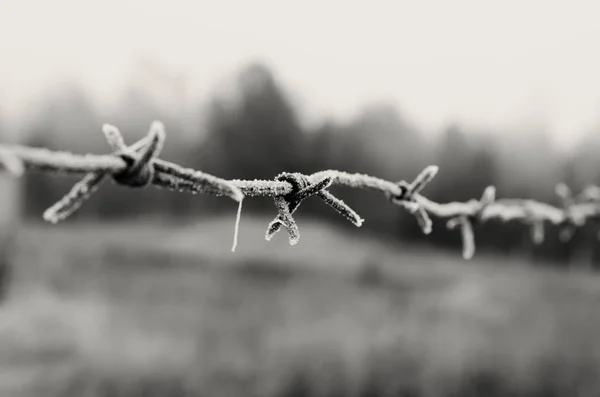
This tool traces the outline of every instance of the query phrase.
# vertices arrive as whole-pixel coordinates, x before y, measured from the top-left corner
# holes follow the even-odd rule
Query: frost
[[[290,245],[299,242],[300,232],[293,216],[303,200],[316,196],[359,228],[364,221],[353,209],[326,189],[334,185],[339,185],[382,193],[394,204],[414,215],[421,230],[426,234],[431,233],[433,226],[431,216],[446,220],[450,229],[460,228],[463,242],[463,258],[471,259],[475,252],[474,230],[487,220],[518,221],[529,227],[532,240],[538,245],[544,241],[544,226],[546,222],[560,227],[560,239],[566,241],[591,218],[600,218],[600,187],[588,186],[576,197],[566,184],[558,184],[554,189],[562,203],[557,207],[533,200],[521,199],[496,199],[496,189],[492,186],[487,187],[480,198],[462,202],[437,203],[422,195],[423,190],[434,178],[439,170],[437,166],[429,166],[422,170],[411,183],[404,181],[394,182],[368,175],[334,170],[325,170],[309,175],[284,172],[272,180],[227,180],[173,163],[158,158],[166,138],[164,127],[161,122],[153,122],[146,137],[128,146],[117,127],[107,124],[101,127],[112,153],[108,155],[78,154],[17,145],[0,144],[0,168],[18,176],[28,169],[56,174],[85,174],[61,200],[44,212],[43,218],[50,223],[60,222],[77,210],[95,192],[106,177],[111,177],[116,183],[126,187],[141,188],[150,184],[156,187],[194,194],[202,193],[229,197],[238,202],[232,251],[237,247],[243,199],[247,196],[269,196],[273,198],[278,214],[268,227],[264,237],[269,241],[283,226],[288,231]]]
[[[303,200],[314,195],[318,197],[357,226],[361,226],[363,221],[349,206],[325,190],[336,180],[334,173],[320,175],[322,179],[312,182],[308,176],[298,173],[282,173],[276,177],[276,181],[287,182],[291,187],[290,191],[282,195],[274,195],[275,204],[278,211],[278,215],[269,225],[265,234],[265,240],[270,241],[276,232],[280,230],[281,226],[285,226],[288,231],[290,245],[295,245],[299,241],[300,235],[298,227],[292,215],[298,208]]]

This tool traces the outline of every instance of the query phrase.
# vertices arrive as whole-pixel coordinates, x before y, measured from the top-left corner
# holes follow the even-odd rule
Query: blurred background
[[[276,213],[271,197],[245,199],[237,251],[230,253],[236,205],[232,200],[156,189],[130,190],[107,182],[71,218],[59,225],[43,224],[41,213],[64,195],[79,178],[29,174],[19,179],[0,175],[0,294],[0,395],[14,396],[600,396],[600,345],[595,332],[600,325],[599,226],[591,220],[567,242],[559,241],[557,228],[548,227],[544,244],[532,244],[529,227],[518,222],[489,222],[476,229],[477,254],[469,263],[461,259],[461,235],[434,218],[433,234],[424,236],[413,217],[378,193],[338,187],[330,189],[366,219],[357,229],[317,199],[307,199],[296,214],[302,238],[291,248],[284,233],[264,242],[265,229]],[[437,164],[441,171],[422,193],[436,202],[463,201],[480,197],[486,185],[497,186],[497,198],[529,198],[560,206],[554,185],[565,182],[575,193],[600,182],[600,57],[594,47],[600,34],[595,1],[372,1],[368,2],[198,1],[73,1],[0,0],[0,140],[80,153],[109,153],[101,128],[105,122],[117,126],[130,144],[146,134],[153,120],[163,121],[168,137],[162,158],[224,178],[271,179],[283,171],[309,173],[327,169],[365,173],[393,181],[412,180],[426,165]]]

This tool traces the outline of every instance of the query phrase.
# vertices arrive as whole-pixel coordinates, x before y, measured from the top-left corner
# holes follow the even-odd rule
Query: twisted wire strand
[[[236,220],[232,252],[236,249],[243,198],[247,196],[272,196],[279,215],[268,225],[265,237],[269,241],[282,227],[288,231],[290,245],[299,242],[300,234],[293,216],[302,201],[311,196],[316,196],[359,228],[364,220],[345,203],[327,190],[330,186],[337,185],[383,193],[391,203],[404,208],[415,217],[424,234],[432,233],[432,222],[429,215],[446,220],[448,229],[460,228],[463,241],[463,257],[470,260],[475,252],[474,229],[488,220],[520,221],[530,227],[533,241],[540,245],[544,238],[544,223],[561,226],[561,239],[565,241],[572,237],[574,230],[592,219],[600,218],[600,187],[588,186],[576,198],[565,184],[556,185],[556,192],[562,203],[561,207],[527,199],[495,199],[496,190],[492,185],[485,189],[480,199],[472,199],[466,202],[436,203],[420,193],[434,178],[438,171],[438,166],[428,166],[411,182],[402,181],[394,182],[368,175],[327,169],[308,175],[297,173],[281,173],[272,180],[227,180],[158,158],[166,137],[162,123],[154,121],[147,136],[127,147],[118,128],[105,124],[102,129],[113,153],[108,155],[82,154],[9,144],[0,144],[0,168],[18,177],[28,170],[58,175],[67,174],[85,174],[61,200],[45,211],[43,218],[47,221],[56,223],[65,219],[74,212],[95,192],[106,177],[112,177],[114,183],[133,188],[142,188],[148,185],[183,192],[228,196],[239,203]]]

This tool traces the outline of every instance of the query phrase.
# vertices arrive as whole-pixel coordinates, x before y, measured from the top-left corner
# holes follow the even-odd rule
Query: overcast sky
[[[207,1],[105,0],[95,2],[80,0],[0,0],[0,109],[6,115],[27,114],[24,105],[61,81],[79,81],[103,102],[109,102],[131,76],[140,59],[154,59],[170,70],[183,73],[189,80],[188,92],[204,97],[222,79],[232,73],[247,60],[267,60],[307,114],[314,118],[324,114],[346,117],[371,100],[391,100],[416,123],[428,129],[438,129],[450,120],[501,127],[521,123],[545,123],[560,142],[568,142],[600,122],[600,1],[503,0],[499,1],[473,0],[352,1],[214,0]]]

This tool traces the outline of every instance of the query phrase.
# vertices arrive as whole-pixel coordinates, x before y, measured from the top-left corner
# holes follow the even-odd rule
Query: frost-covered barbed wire
[[[300,233],[293,216],[303,200],[314,195],[319,198],[359,228],[364,221],[354,210],[327,190],[333,184],[383,193],[391,203],[400,206],[414,215],[422,231],[427,235],[433,230],[430,215],[447,220],[446,226],[451,229],[460,228],[463,241],[463,258],[470,259],[475,251],[474,228],[489,220],[496,219],[506,222],[518,220],[530,227],[532,238],[537,245],[543,242],[545,222],[562,227],[561,239],[566,240],[572,237],[575,228],[583,226],[587,220],[600,216],[600,187],[590,186],[575,198],[566,184],[559,184],[555,189],[562,202],[561,208],[528,199],[495,199],[496,190],[492,185],[485,189],[480,199],[473,199],[466,202],[437,203],[421,195],[422,191],[438,172],[438,166],[428,166],[410,183],[405,181],[393,182],[363,174],[326,170],[309,175],[285,172],[278,175],[272,180],[226,180],[206,173],[181,166],[158,158],[166,137],[163,125],[154,121],[147,136],[130,146],[126,145],[118,128],[105,124],[102,129],[113,154],[108,155],[79,154],[17,145],[0,144],[0,167],[17,176],[28,170],[62,174],[86,174],[64,197],[44,212],[43,217],[48,222],[56,223],[65,219],[79,208],[96,190],[106,177],[111,177],[115,183],[134,188],[141,188],[150,185],[177,191],[230,197],[239,203],[232,252],[236,247],[243,198],[247,196],[272,196],[279,215],[268,225],[265,237],[268,241],[283,227],[288,231],[290,245],[299,242]]]

